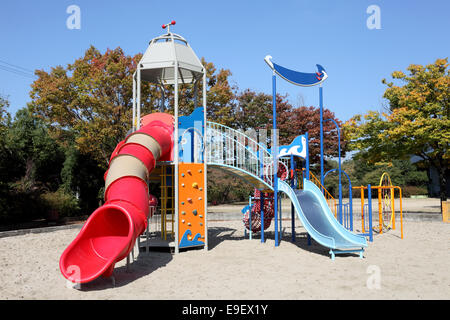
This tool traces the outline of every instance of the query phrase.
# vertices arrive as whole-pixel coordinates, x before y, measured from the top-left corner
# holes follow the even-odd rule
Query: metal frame
[[[174,86],[174,157],[173,161],[174,167],[174,184],[175,188],[178,186],[179,144],[178,140],[179,136],[178,124],[179,110],[178,99],[179,83],[195,83],[202,77],[203,89],[203,99],[204,123],[206,123],[206,70],[192,50],[192,54],[197,58],[198,65],[183,61],[177,61],[176,43],[181,42],[191,49],[187,41],[182,37],[174,33],[170,32],[170,25],[175,23],[173,22],[163,26],[168,27],[168,32],[151,40],[149,44],[148,50],[159,41],[171,42],[172,59],[150,63],[144,60],[145,54],[137,66],[136,71],[133,75],[133,102],[132,131],[140,130],[141,108],[141,78],[143,70],[158,69],[162,70],[161,74],[164,75],[173,68],[173,81],[169,80],[154,81],[152,82],[160,86],[164,91],[164,84],[170,84]],[[175,190],[174,218],[175,222],[175,253],[179,253],[178,216],[178,190]],[[207,179],[205,173],[205,228],[207,229],[207,200],[206,196],[207,192]],[[206,147],[206,135],[203,135],[204,155],[203,159],[206,173],[207,166]],[[185,78],[180,69],[191,71],[191,77]],[[205,233],[205,249],[208,249],[207,231]]]

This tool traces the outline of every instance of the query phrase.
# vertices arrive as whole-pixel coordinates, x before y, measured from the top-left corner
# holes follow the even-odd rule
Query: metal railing
[[[337,206],[338,204],[336,200],[325,187],[321,185],[320,181],[310,170],[310,181],[317,185],[324,195],[325,198],[330,209],[336,218],[337,218]],[[299,180],[299,188],[302,189],[303,187],[302,182],[303,184],[303,176],[305,171],[304,167],[303,169],[296,169],[297,173],[299,177],[298,182]]]
[[[256,177],[266,182],[269,186],[273,187],[273,178],[269,179],[265,176],[265,169],[269,167],[273,162],[273,157],[269,151],[255,140],[240,131],[236,130],[220,124],[208,121],[206,128],[207,161],[209,165],[215,165],[226,166],[239,169]]]

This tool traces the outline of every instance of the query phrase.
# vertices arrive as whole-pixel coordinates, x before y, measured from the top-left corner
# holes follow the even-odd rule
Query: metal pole
[[[203,95],[202,99],[203,105],[203,113],[204,111],[203,119],[204,123],[203,124],[203,150],[204,172],[204,220],[205,229],[204,227],[205,232],[204,239],[205,244],[204,248],[207,252],[208,248],[208,219],[207,206],[208,202],[207,193],[208,188],[207,183],[207,126],[206,128],[207,122],[207,103],[206,98],[207,100],[206,85],[206,70],[207,69],[203,68]]]
[[[368,203],[369,221],[369,238],[370,242],[373,242],[373,236],[372,219],[372,199],[371,190],[371,186],[372,185],[368,184]],[[363,190],[362,191],[363,193]]]
[[[309,162],[309,137],[308,132],[305,133],[306,145],[306,164],[305,162],[306,170],[306,179],[308,180],[310,179]]]
[[[278,199],[279,205],[279,211],[278,209],[279,215],[279,234],[280,240],[281,240],[283,236],[282,219],[282,199],[281,195]]]
[[[338,135],[338,156],[339,161],[338,165],[339,171],[339,205],[340,221],[342,225],[342,218],[343,220],[342,213],[342,191],[341,172],[341,154],[340,135],[340,130],[337,123],[333,120],[332,120],[335,124],[337,129]]]
[[[264,195],[261,189],[260,194],[260,210],[261,228],[261,243],[264,243]]]
[[[327,119],[324,121],[332,121],[335,125],[337,130],[338,138],[338,164],[339,186],[339,214],[339,220],[341,224],[343,224],[342,205],[342,191],[341,174],[342,170],[341,169],[341,155],[340,134],[340,129],[337,123],[334,119]],[[322,179],[322,186],[324,185],[323,183],[324,176]]]
[[[320,117],[320,169],[321,185],[324,186],[324,164],[323,143],[323,91],[322,84],[320,84],[319,89],[319,97]]]
[[[176,224],[175,225],[175,254],[179,254],[179,235],[178,206],[179,197],[178,192],[178,176],[179,172],[178,163],[179,159],[178,142],[179,138],[178,127],[178,61],[175,61],[174,70],[174,172],[175,196],[174,211]]]
[[[261,189],[260,191],[260,210],[261,230],[261,243],[264,243],[264,195]],[[260,163],[260,175],[262,180],[264,181],[264,160],[263,151],[260,147],[259,151]]]
[[[291,233],[292,237],[290,241],[295,242],[295,209],[293,204],[291,201]],[[291,188],[295,188],[294,178],[295,172],[295,160],[293,155],[291,154],[290,160],[291,178]]]
[[[273,177],[274,199],[274,205],[275,227],[275,246],[279,246],[278,231],[278,207],[277,209],[278,201],[278,194],[277,196],[278,191],[277,170],[277,164],[278,154],[276,137],[277,133],[276,120],[276,76],[274,71],[272,76],[273,94],[272,92],[273,98],[272,96],[273,108],[273,128],[272,151],[272,155],[274,163],[273,168]]]
[[[141,74],[140,65],[138,65],[137,72],[137,93],[136,112],[136,117],[135,122],[136,120],[136,127],[138,131],[140,128],[140,121],[141,101]]]
[[[252,216],[251,199],[251,195],[249,198],[249,240],[252,240]]]
[[[134,72],[132,77],[133,79],[133,97],[132,114],[132,131],[133,133],[136,129],[136,77],[136,72]]]
[[[382,204],[382,200],[381,193],[382,189],[378,188],[378,201],[379,219],[379,233],[382,234],[383,221],[382,210],[383,212]]]
[[[350,225],[350,230],[353,231],[353,211],[352,194],[352,187],[351,182],[349,177],[348,176],[349,186],[349,203]]]

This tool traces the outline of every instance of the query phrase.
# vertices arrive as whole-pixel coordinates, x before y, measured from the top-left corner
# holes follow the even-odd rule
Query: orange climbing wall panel
[[[205,192],[204,179],[205,175],[204,164],[200,163],[179,163],[178,194],[178,207],[179,213],[178,217],[179,247],[199,246],[204,245],[206,228],[205,220]]]

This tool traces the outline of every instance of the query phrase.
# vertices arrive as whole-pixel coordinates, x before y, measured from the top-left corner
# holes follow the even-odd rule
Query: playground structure
[[[92,213],[77,236],[61,255],[60,269],[64,277],[73,282],[82,283],[91,281],[100,276],[108,277],[112,275],[116,263],[128,256],[142,235],[146,235],[148,248],[149,221],[159,202],[161,215],[161,237],[166,241],[172,239],[175,255],[182,248],[202,247],[208,250],[207,209],[207,168],[216,168],[227,172],[255,187],[254,201],[244,211],[244,223],[251,233],[261,231],[261,242],[264,242],[264,232],[273,218],[275,226],[275,246],[279,246],[281,224],[280,193],[284,193],[292,202],[292,218],[296,214],[307,232],[309,243],[312,239],[328,249],[332,259],[339,253],[358,253],[361,258],[367,245],[366,235],[359,235],[352,232],[342,224],[342,200],[330,206],[324,195],[323,174],[318,185],[311,181],[312,174],[309,169],[308,133],[298,136],[287,146],[277,146],[275,100],[276,92],[276,74],[295,85],[306,86],[319,85],[328,77],[323,67],[318,65],[318,73],[302,73],[287,69],[272,62],[270,55],[264,59],[272,70],[274,123],[270,150],[263,141],[258,141],[237,130],[206,120],[206,71],[200,61],[184,38],[170,31],[173,22],[162,26],[168,32],[151,40],[133,76],[133,108],[132,131],[116,147],[111,156],[109,167],[105,175],[105,204]],[[153,83],[163,88],[168,84],[174,87],[173,115],[162,112],[141,116],[141,81]],[[191,114],[179,116],[178,91],[182,84],[194,85],[194,108]],[[157,199],[149,193],[149,182],[161,182],[161,198]],[[301,161],[303,168],[301,177],[293,178],[297,161]],[[198,87],[202,83],[201,105],[198,96]],[[320,85],[320,102],[322,107],[322,89]],[[161,112],[165,102],[161,98]],[[290,172],[290,184],[286,179]]]
[[[356,186],[352,188],[360,191],[361,201],[361,225],[362,233],[369,235],[370,239],[373,240],[373,231],[381,234],[390,230],[391,229],[396,230],[395,190],[399,191],[398,192],[399,205],[400,227],[401,238],[402,240],[404,235],[403,230],[403,218],[402,195],[401,187],[393,185],[392,184],[389,174],[385,171],[382,175],[378,186]],[[372,190],[377,190],[378,210],[378,224],[374,226],[373,224],[372,203]],[[368,192],[368,202],[366,205],[364,195],[366,189]]]

